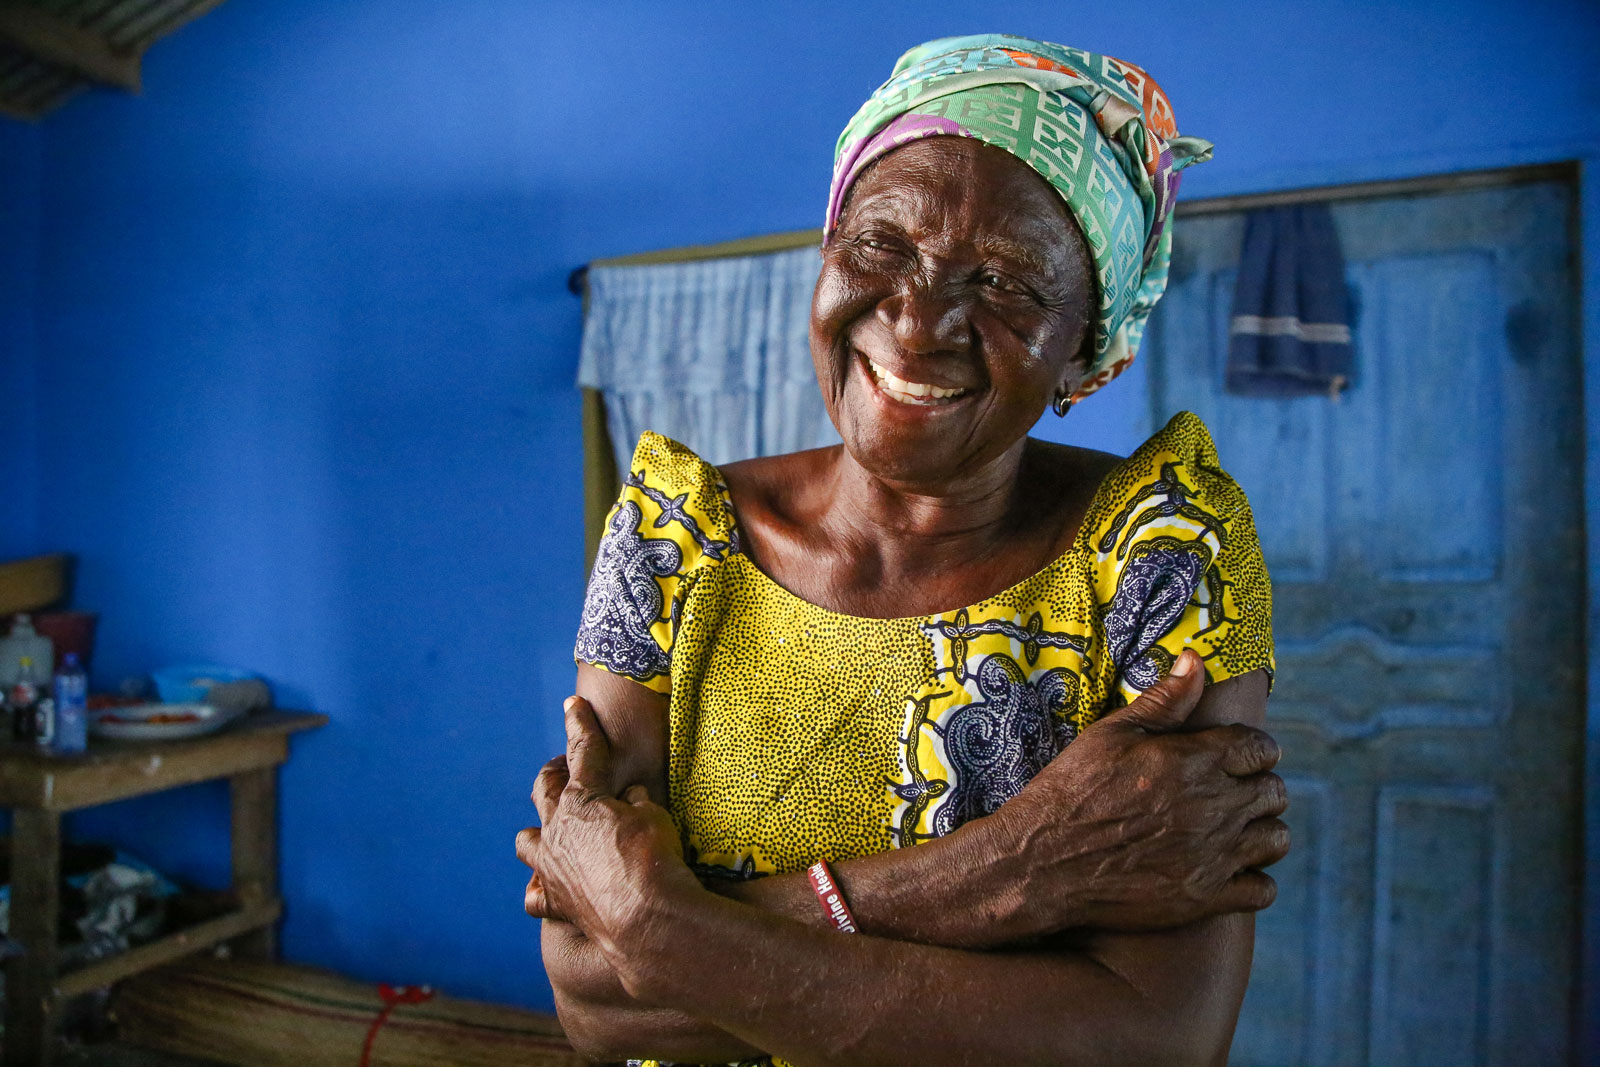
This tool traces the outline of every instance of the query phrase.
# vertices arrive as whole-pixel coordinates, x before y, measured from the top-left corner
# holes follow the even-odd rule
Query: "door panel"
[[[1295,843],[1292,852],[1273,872],[1281,887],[1275,906],[1258,915],[1255,966],[1258,972],[1281,976],[1281,981],[1256,984],[1251,991],[1252,1028],[1248,1036],[1252,1053],[1260,1063],[1288,1064],[1310,1063],[1317,1031],[1331,1024],[1333,984],[1330,974],[1304,965],[1306,961],[1332,959],[1336,947],[1327,940],[1334,930],[1329,918],[1335,903],[1329,898],[1330,874],[1336,862],[1337,812],[1332,803],[1333,789],[1327,781],[1285,772],[1285,782],[1293,798],[1293,808],[1286,816]]]
[[[1242,215],[1181,219],[1171,288],[1153,317],[1145,348],[1153,422],[1193,409],[1211,427],[1225,466],[1249,493],[1274,585],[1279,672],[1268,716],[1284,747],[1295,852],[1278,869],[1280,903],[1259,918],[1256,962],[1232,1057],[1238,1065],[1526,1064],[1564,1062],[1574,975],[1581,694],[1581,467],[1570,188],[1553,182],[1423,196],[1351,201],[1333,206],[1355,304],[1356,377],[1340,399],[1235,397],[1221,389]]]
[[[1483,1062],[1489,991],[1493,885],[1497,854],[1493,841],[1493,795],[1488,789],[1396,786],[1379,790],[1370,1053],[1372,1063],[1473,1064]]]

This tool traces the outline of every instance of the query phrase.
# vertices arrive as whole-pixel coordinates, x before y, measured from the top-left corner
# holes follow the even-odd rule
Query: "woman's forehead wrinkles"
[[[847,215],[854,224],[891,224],[919,243],[931,245],[930,251],[949,252],[953,216],[963,213],[968,203],[955,204],[917,182],[888,180],[860,190],[857,198],[848,208]],[[1022,219],[1017,212],[1008,212],[1000,224],[1021,232],[1013,233],[999,232],[995,225],[981,226],[972,241],[981,257],[998,259],[1019,270],[1028,272],[1048,281],[1058,280],[1065,271],[1063,252],[1066,236],[1057,231],[1070,220],[1055,217],[1039,218],[1036,213]]]
[[[947,207],[942,196],[915,172],[883,171],[860,183],[850,206],[851,214],[858,216],[887,214],[907,220],[918,217],[925,218],[931,213],[943,214]]]

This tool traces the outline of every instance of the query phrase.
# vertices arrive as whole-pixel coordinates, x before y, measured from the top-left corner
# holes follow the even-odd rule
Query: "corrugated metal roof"
[[[223,0],[0,0],[0,114],[29,119],[40,117],[86,87],[99,83],[137,91],[140,58],[151,44],[219,4]]]

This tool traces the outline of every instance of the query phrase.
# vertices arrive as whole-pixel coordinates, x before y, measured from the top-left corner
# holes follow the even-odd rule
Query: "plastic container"
[[[169,667],[150,672],[160,700],[165,703],[204,703],[211,687],[219,683],[241,681],[258,677],[253,672],[225,666],[200,664]]]
[[[53,669],[54,651],[50,639],[37,633],[27,615],[18,613],[14,618],[9,636],[0,640],[0,688],[9,689],[22,679],[22,665],[25,660],[31,665],[25,680],[42,689],[49,686]]]
[[[23,657],[20,664],[19,679],[8,691],[8,708],[12,721],[13,735],[16,740],[29,742],[48,749],[54,742],[56,721],[53,696],[28,680],[32,672],[32,657]]]
[[[39,747],[47,750],[53,748],[56,736],[56,727],[57,723],[54,698],[51,687],[47,686],[40,690],[34,710],[33,742]]]
[[[75,652],[66,652],[54,679],[55,725],[54,751],[65,756],[83,753],[87,749],[88,726],[87,698],[88,694],[88,677]]]
[[[31,659],[24,657],[16,681],[5,688],[5,707],[11,722],[13,739],[19,742],[31,743],[36,739],[38,726],[37,713],[40,696],[39,688],[30,680],[31,671],[26,669],[31,663]]]

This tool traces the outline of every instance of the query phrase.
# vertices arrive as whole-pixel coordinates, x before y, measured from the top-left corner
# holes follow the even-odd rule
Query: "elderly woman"
[[[1179,137],[1163,91],[1136,66],[1062,46],[1000,35],[938,40],[909,52],[841,136],[809,331],[817,377],[843,446],[713,467],[676,442],[645,434],[597,556],[577,644],[579,695],[567,702],[568,753],[542,770],[534,794],[543,826],[518,840],[560,1014],[576,1046],[595,1058],[831,1064],[1218,1063],[1225,1059],[1250,966],[1253,911],[1272,902],[1274,883],[1260,871],[1287,851],[1276,746],[1261,730],[1272,664],[1269,588],[1247,505],[1197,418],[1182,413],[1127,459],[1027,438],[1046,406],[1063,415],[1133,359],[1145,318],[1164,287],[1178,170],[1210,153],[1206,142]]]

